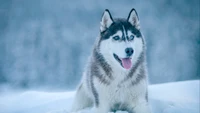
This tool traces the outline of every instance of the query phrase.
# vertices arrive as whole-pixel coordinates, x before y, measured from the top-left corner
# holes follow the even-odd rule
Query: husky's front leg
[[[89,97],[86,93],[85,89],[84,89],[83,85],[80,85],[76,93],[75,99],[73,104],[72,107],[71,112],[75,112],[79,110],[84,109],[84,108],[92,106],[93,102],[92,104],[92,99],[90,98]]]

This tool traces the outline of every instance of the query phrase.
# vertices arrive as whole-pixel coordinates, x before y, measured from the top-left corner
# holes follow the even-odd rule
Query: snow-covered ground
[[[69,110],[73,100],[75,92],[51,92],[31,91],[24,91],[26,92],[8,93],[1,93],[0,96],[0,113],[69,113],[68,110]],[[163,84],[149,86],[149,91],[150,105],[151,103],[153,113],[200,113],[200,101],[199,103],[200,97],[200,85],[199,80],[195,80],[197,81],[191,81],[179,82]],[[79,113],[93,113],[92,108],[88,108],[78,112]],[[116,112],[120,113],[120,111]],[[126,113],[128,112],[124,112],[122,113]]]

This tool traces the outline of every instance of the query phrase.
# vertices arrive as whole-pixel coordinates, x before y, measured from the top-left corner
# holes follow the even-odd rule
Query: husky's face
[[[133,9],[132,9],[128,17],[128,19],[112,19],[110,12],[107,10],[105,10],[105,11],[102,18],[100,30],[101,32],[101,36],[99,41],[99,45],[100,53],[103,55],[107,62],[113,64],[111,65],[116,65],[121,68],[128,70],[130,69],[137,60],[136,60],[142,52],[144,43],[142,37],[139,27],[139,22],[137,14],[135,10]]]

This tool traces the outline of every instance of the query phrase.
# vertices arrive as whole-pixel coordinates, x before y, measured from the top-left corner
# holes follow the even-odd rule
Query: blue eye
[[[118,40],[121,38],[118,36],[114,36],[113,39],[117,41]]]
[[[134,38],[134,36],[132,34],[129,38],[129,40],[133,40]]]

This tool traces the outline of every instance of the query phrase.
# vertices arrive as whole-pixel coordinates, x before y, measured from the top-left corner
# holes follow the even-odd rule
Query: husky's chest
[[[110,83],[109,85],[102,84],[102,83],[95,80],[94,79],[95,85],[95,86],[99,95],[99,98],[104,99],[112,103],[117,103],[119,102],[126,103],[131,100],[138,97],[140,94],[145,92],[144,88],[145,86],[143,82],[140,83],[136,85],[131,85],[131,80],[128,80],[124,82],[122,82],[127,74],[128,73],[120,72],[119,71],[114,74],[114,78]],[[132,79],[134,79],[133,77]]]
[[[109,103],[109,105],[115,108],[114,106],[117,104],[119,104],[122,108],[122,106],[126,106],[130,104],[135,105],[137,104],[137,99],[141,97],[139,96],[144,96],[145,92],[146,89],[145,89],[144,85],[140,84],[133,86],[129,86],[125,84],[121,84],[121,86],[117,84],[113,83],[114,84],[111,84],[107,86],[106,86],[102,84],[98,84],[98,86],[96,86],[96,90],[97,90],[99,96],[99,100],[102,101],[99,103]]]

